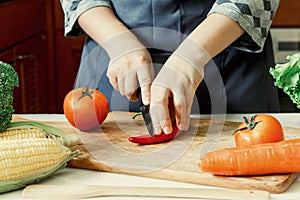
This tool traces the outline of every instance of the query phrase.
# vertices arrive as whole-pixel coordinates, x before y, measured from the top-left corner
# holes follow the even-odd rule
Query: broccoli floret
[[[13,105],[13,91],[14,87],[18,87],[19,85],[18,75],[12,66],[6,63],[0,61],[0,107],[1,111],[0,116],[0,132],[7,128],[8,123],[11,121],[12,117],[12,113],[14,112]]]
[[[287,57],[288,61],[287,63],[281,64],[277,64],[273,70],[271,67],[270,71],[271,75],[275,78],[275,86],[276,86],[282,89],[290,98],[296,105],[299,109],[300,107],[300,52],[293,55]]]

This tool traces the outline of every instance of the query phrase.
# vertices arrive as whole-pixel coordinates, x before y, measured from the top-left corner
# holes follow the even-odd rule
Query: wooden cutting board
[[[237,189],[248,189],[263,190],[275,193],[280,193],[286,190],[293,182],[297,178],[298,173],[262,176],[234,177],[215,176],[209,173],[202,172],[197,166],[198,159],[205,153],[211,150],[234,146],[234,143],[232,134],[239,123],[225,121],[218,119],[191,119],[191,128],[170,142],[152,145],[140,145],[134,144],[128,141],[128,137],[136,135],[144,135],[148,133],[141,116],[132,120],[133,113],[121,112],[114,112],[109,114],[107,118],[102,124],[99,129],[87,132],[81,132],[74,128],[66,122],[42,122],[61,129],[67,133],[79,134],[82,143],[71,148],[85,151],[82,155],[69,162],[68,166],[72,167],[103,171],[124,174],[155,178],[190,183],[222,187]],[[290,139],[299,137],[300,129],[294,128],[284,127],[286,139]],[[13,121],[21,120],[14,116]]]

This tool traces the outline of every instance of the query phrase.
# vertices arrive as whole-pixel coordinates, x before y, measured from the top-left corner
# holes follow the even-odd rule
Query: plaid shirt
[[[246,33],[238,40],[232,45],[234,46],[247,51],[261,51],[263,47],[272,22],[280,0],[216,0],[216,1],[209,13],[220,13],[225,15],[229,17],[235,21],[244,29]],[[77,36],[83,34],[82,30],[79,26],[77,22],[78,17],[85,11],[91,8],[98,6],[104,6],[111,7],[110,0],[60,0],[63,9],[65,14],[65,36]]]

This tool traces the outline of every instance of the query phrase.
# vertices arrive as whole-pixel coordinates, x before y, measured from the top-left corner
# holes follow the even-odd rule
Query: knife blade
[[[147,130],[150,136],[153,137],[154,137],[154,132],[152,124],[151,116],[149,111],[150,107],[150,105],[144,105],[142,101],[143,100],[141,100],[140,109],[140,111],[142,114],[144,122],[146,125]],[[135,93],[135,95],[141,99],[142,99],[141,94],[141,88],[138,88]]]
[[[140,110],[142,114],[143,118],[147,128],[148,132],[151,137],[154,137],[153,125],[152,124],[151,116],[149,111],[150,105],[144,105],[143,102],[140,106]]]

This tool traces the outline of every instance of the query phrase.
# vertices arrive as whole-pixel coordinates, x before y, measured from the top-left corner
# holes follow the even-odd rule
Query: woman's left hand
[[[177,127],[181,130],[187,130],[189,126],[191,107],[196,89],[203,79],[204,73],[204,65],[207,61],[209,56],[205,53],[201,53],[203,50],[191,41],[187,41],[182,44],[179,47],[170,57],[164,65],[153,82],[151,88],[151,97],[150,112],[152,119],[153,126],[155,134],[159,134],[162,132],[168,134],[172,132],[172,123],[175,123],[172,119],[175,118]],[[175,112],[174,116],[170,116],[170,113],[174,113],[174,111],[170,111],[169,104],[173,102]]]

